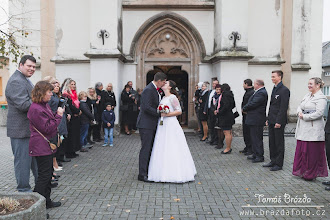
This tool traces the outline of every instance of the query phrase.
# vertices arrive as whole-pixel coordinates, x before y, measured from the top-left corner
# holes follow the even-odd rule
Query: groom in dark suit
[[[139,156],[139,171],[138,180],[148,182],[148,168],[154,140],[158,122],[160,115],[157,111],[157,109],[161,100],[161,96],[158,90],[165,85],[167,77],[165,73],[157,72],[154,77],[154,80],[147,85],[143,91],[141,95],[141,99],[140,112],[137,119],[137,127],[139,131],[141,139],[141,145],[142,145]]]
[[[253,95],[249,99],[247,104],[243,108],[243,113],[247,112],[245,123],[247,125],[250,127],[251,142],[252,146],[253,155],[248,156],[248,159],[251,159],[253,163],[264,162],[264,156],[263,133],[263,128],[265,124],[266,120],[266,108],[268,99],[268,95],[266,90],[264,86],[264,81],[258,79],[254,81],[254,85],[255,91]]]

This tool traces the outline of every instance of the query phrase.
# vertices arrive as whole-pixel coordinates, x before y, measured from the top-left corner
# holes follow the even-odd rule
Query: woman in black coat
[[[122,123],[125,129],[125,133],[128,135],[130,135],[129,129],[129,125],[133,125],[131,124],[134,123],[134,119],[133,106],[135,101],[135,97],[131,94],[129,85],[125,85],[125,87],[121,94],[121,100],[122,104],[121,107],[122,114],[121,119],[122,117]]]
[[[218,125],[217,125],[223,132],[225,136],[226,145],[226,149],[221,152],[223,154],[227,154],[231,153],[232,149],[231,150],[232,136],[232,127],[234,123],[235,125],[235,118],[232,109],[236,107],[235,103],[234,96],[228,84],[222,84],[221,87],[222,95],[220,102],[220,108],[219,106],[217,111],[218,121]]]
[[[212,111],[214,115],[217,115],[220,107],[220,103],[222,96],[221,85],[219,84],[218,83],[215,87],[215,93],[213,97],[212,96],[211,107],[211,113]],[[218,139],[218,143],[216,147],[214,148],[219,149],[223,148],[224,145],[223,141],[224,142],[225,137],[223,131],[218,125],[218,119],[216,116],[215,128],[217,131]]]
[[[87,100],[86,102],[94,116],[95,120],[93,120],[93,125],[92,123],[89,127],[87,139],[88,143],[91,145],[95,143],[94,141],[98,140],[99,140],[100,135],[99,132],[100,132],[98,128],[99,124],[98,124],[100,120],[99,115],[100,117],[99,111],[102,111],[100,103],[101,103],[101,96],[97,96],[97,94],[94,87],[89,87],[87,92],[88,96]],[[94,140],[93,142],[92,139],[92,135]]]
[[[208,113],[207,107],[208,102],[209,92],[207,88],[207,84],[205,83],[204,82],[201,89],[201,93],[199,97],[199,119],[201,120],[202,124],[202,129],[204,134],[202,138],[201,137],[201,141],[204,141],[208,139],[208,127],[207,123],[208,117],[207,113]]]
[[[80,155],[76,154],[76,152],[80,150],[81,146],[80,145],[80,118],[81,112],[79,108],[79,104],[77,104],[77,102],[79,103],[78,97],[76,93],[76,84],[74,80],[69,80],[64,87],[62,96],[66,98],[67,98],[67,106],[70,110],[72,114],[70,119],[68,123],[68,136],[66,142],[65,140],[66,157],[69,158],[74,158],[78,156]]]

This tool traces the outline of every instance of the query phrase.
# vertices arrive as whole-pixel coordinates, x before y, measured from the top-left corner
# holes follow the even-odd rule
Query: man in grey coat
[[[31,92],[33,88],[33,83],[28,79],[34,74],[36,66],[36,60],[33,56],[25,55],[20,59],[19,67],[9,79],[6,88],[5,93],[8,104],[7,129],[7,135],[11,140],[11,144],[14,157],[14,163],[15,175],[17,183],[17,190],[20,192],[32,192],[29,182],[30,176],[30,170],[31,168],[36,182],[37,176],[37,165],[35,158],[29,157],[29,140],[30,138],[29,121],[27,117],[27,113],[32,102],[31,97]]]

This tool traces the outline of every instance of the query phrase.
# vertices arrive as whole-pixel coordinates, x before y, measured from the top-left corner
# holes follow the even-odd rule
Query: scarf
[[[220,104],[220,102],[222,98],[222,94],[221,93],[218,99],[218,103],[217,110],[215,111],[219,112]]]
[[[78,99],[78,97],[76,91],[77,90],[71,90],[71,94],[70,94],[66,91],[63,92],[63,95],[67,95],[72,101],[72,103],[75,107],[79,109],[80,103]]]

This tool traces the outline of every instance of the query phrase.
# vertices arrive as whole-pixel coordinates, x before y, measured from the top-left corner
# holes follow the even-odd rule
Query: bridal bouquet
[[[162,104],[158,106],[157,111],[159,113],[166,113],[166,114],[170,112],[170,110],[169,106]],[[163,125],[163,117],[161,117],[160,124],[161,125]]]

